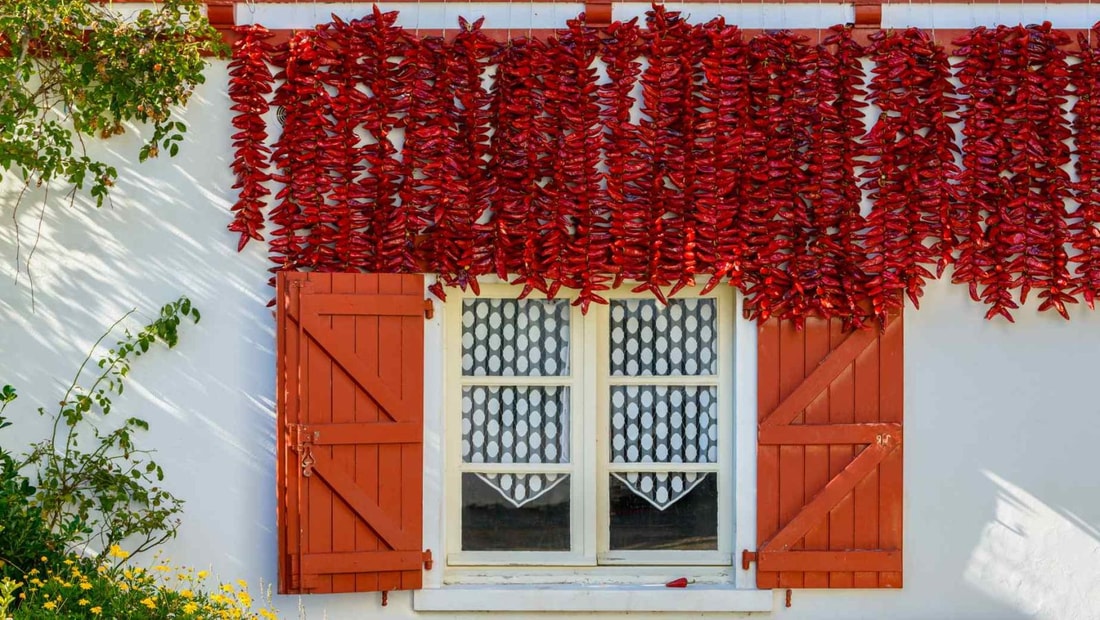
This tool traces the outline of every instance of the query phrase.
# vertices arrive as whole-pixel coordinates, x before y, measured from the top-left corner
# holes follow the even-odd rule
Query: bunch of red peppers
[[[1069,62],[1068,37],[1048,24],[974,29],[949,52],[918,28],[876,32],[865,49],[846,27],[834,27],[816,44],[785,30],[748,37],[721,18],[693,25],[678,13],[656,5],[646,18],[594,29],[579,18],[545,41],[521,36],[501,44],[482,32],[482,22],[461,20],[456,34],[420,38],[396,25],[396,14],[378,10],[350,23],[335,19],[275,47],[263,27],[241,28],[230,68],[237,200],[229,229],[240,234],[240,246],[263,237],[266,211],[274,269],[436,273],[433,292],[443,299],[447,285],[479,290],[479,279],[490,274],[523,286],[521,295],[573,289],[583,312],[617,286],[652,292],[661,301],[692,285],[707,292],[725,282],[742,290],[746,314],[754,319],[836,317],[853,326],[879,323],[908,299],[916,306],[926,283],[952,268],[952,278],[989,306],[987,318],[1007,318],[1034,292],[1040,307],[1068,318],[1068,306],[1082,299],[1092,308],[1100,289],[1100,53],[1085,36]],[[283,130],[269,147],[266,117],[277,107]],[[1075,179],[1070,176],[1070,137],[1076,146]],[[1064,113],[1072,96],[1074,121]]]

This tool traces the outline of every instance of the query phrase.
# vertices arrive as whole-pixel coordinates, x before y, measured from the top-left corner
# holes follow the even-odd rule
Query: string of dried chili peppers
[[[927,279],[933,278],[932,265],[941,273],[952,257],[953,241],[951,208],[954,189],[950,184],[957,171],[954,161],[954,136],[949,124],[958,105],[950,94],[946,54],[923,31],[913,28],[900,31],[878,32],[871,36],[870,56],[875,66],[869,88],[869,99],[881,112],[865,139],[865,154],[871,158],[863,174],[872,202],[864,248],[867,253],[868,290],[874,313],[884,319],[885,313],[902,305],[901,294],[905,293],[917,308]]]
[[[1096,297],[1100,296],[1100,51],[1092,39],[1100,43],[1100,31],[1094,26],[1092,36],[1078,35],[1080,63],[1071,67],[1071,80],[1077,100],[1073,108],[1075,119],[1073,123],[1077,160],[1075,167],[1078,176],[1075,198],[1079,206],[1074,215],[1076,219],[1072,225],[1071,240],[1073,246],[1079,253],[1070,260],[1076,263],[1073,295],[1080,295],[1092,310],[1095,306]]]
[[[628,198],[627,188],[642,179],[639,167],[631,157],[636,139],[637,125],[631,121],[631,111],[635,103],[632,94],[641,72],[641,64],[638,60],[641,53],[641,31],[635,18],[626,22],[616,22],[605,28],[601,59],[606,67],[608,82],[599,88],[598,93],[603,112],[602,119],[606,130],[603,134],[603,147],[607,169],[605,190],[607,208],[609,212],[611,242],[609,271],[613,271],[615,276],[613,287],[619,287],[625,279],[636,279],[642,277],[643,267],[641,260],[645,255],[642,238],[645,214],[640,210],[637,202]]]
[[[980,26],[954,42],[959,48],[955,53],[962,58],[955,67],[965,105],[959,116],[964,122],[962,151],[963,167],[959,176],[959,207],[955,229],[958,235],[959,254],[956,260],[953,281],[968,284],[971,298],[991,305],[986,317],[1002,316],[1011,321],[1011,310],[1018,308],[1011,289],[1019,286],[1019,280],[1006,268],[1016,247],[1023,242],[1023,222],[1019,220],[1018,210],[1008,209],[1008,162],[1010,150],[1007,139],[1009,129],[1005,127],[1005,109],[1009,103],[1006,94],[1013,85],[1005,75],[1001,42],[1003,33]]]
[[[490,146],[491,155],[489,168],[494,177],[496,191],[492,197],[491,225],[493,234],[493,265],[497,276],[503,280],[515,273],[515,283],[524,285],[520,297],[525,297],[534,291],[546,292],[546,284],[536,246],[527,242],[540,234],[534,200],[540,189],[539,183],[546,146],[537,121],[543,110],[543,90],[538,69],[545,52],[544,43],[528,39],[519,39],[501,48],[494,62],[498,66],[492,90],[491,112],[494,131]]]
[[[313,30],[296,34],[282,52],[278,64],[285,67],[275,78],[284,81],[276,91],[273,102],[285,112],[283,131],[275,144],[272,161],[279,172],[272,177],[284,185],[275,196],[276,203],[269,218],[276,228],[272,232],[271,254],[278,269],[316,268],[324,270],[333,268],[332,249],[324,245],[328,238],[321,221],[329,180],[321,160],[330,122],[323,88],[317,77],[322,67],[331,63],[330,51]]]
[[[763,321],[772,316],[796,316],[802,293],[793,288],[792,272],[800,270],[807,246],[808,208],[799,192],[808,184],[808,149],[811,139],[811,128],[817,105],[814,76],[818,60],[817,51],[806,44],[806,38],[797,36],[787,30],[757,36],[750,44],[751,129],[746,150],[752,167],[749,197],[751,204],[741,223],[749,227],[747,238],[752,264],[744,290],[746,315]]]
[[[740,30],[718,17],[705,25],[704,34],[708,40],[702,61],[703,81],[699,88],[699,104],[701,108],[696,129],[699,148],[696,165],[700,177],[691,217],[695,233],[697,272],[711,276],[702,289],[706,294],[728,276],[732,285],[740,286],[744,267],[745,247],[744,228],[737,225],[739,211],[745,203],[743,194],[746,174],[743,147],[748,119],[748,51]]]
[[[398,12],[381,12],[375,5],[372,18],[365,22],[363,44],[358,55],[361,84],[369,90],[370,96],[366,99],[361,122],[367,133],[367,142],[360,152],[365,161],[367,175],[361,179],[359,185],[367,199],[359,208],[368,224],[363,233],[363,246],[369,246],[370,261],[366,269],[381,272],[415,271],[414,240],[421,223],[415,208],[398,200],[398,190],[401,184],[401,163],[393,141],[395,130],[403,128],[410,101],[410,65],[402,59],[407,57],[410,43],[403,30],[395,25]]]
[[[855,171],[860,153],[859,140],[864,133],[863,116],[866,94],[863,87],[865,77],[860,60],[865,50],[853,39],[851,27],[835,27],[826,38],[820,51],[816,83],[818,107],[815,119],[811,152],[812,182],[804,191],[811,210],[810,271],[794,274],[809,297],[805,307],[793,318],[800,323],[808,315],[847,317],[854,326],[864,322],[859,302],[863,299],[863,279],[859,267],[863,249],[857,245],[857,233],[865,227],[860,211],[861,194]]]
[[[229,70],[228,94],[233,104],[231,110],[235,112],[232,123],[237,132],[231,136],[235,155],[232,166],[236,181],[233,189],[239,190],[238,198],[232,208],[234,216],[227,229],[240,233],[238,251],[242,250],[250,239],[263,240],[264,219],[263,210],[270,190],[263,184],[271,179],[268,169],[270,150],[266,145],[268,136],[266,123],[263,117],[269,110],[268,97],[272,93],[274,80],[268,64],[274,48],[265,40],[274,36],[263,26],[242,26],[235,29],[242,37],[234,43]]]

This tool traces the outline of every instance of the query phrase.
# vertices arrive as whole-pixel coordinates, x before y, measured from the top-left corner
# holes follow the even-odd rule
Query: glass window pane
[[[566,386],[502,386],[498,387],[470,386],[462,389],[462,449],[463,463],[568,463],[570,439],[570,388]]]
[[[568,475],[560,474],[483,474],[463,473],[462,478],[462,549],[469,551],[570,551],[570,484]]]
[[[718,502],[717,475],[713,473],[617,473],[610,476],[610,549],[615,550],[718,550]]]
[[[610,460],[615,463],[717,463],[718,457],[717,390],[716,386],[612,386],[610,390]]]
[[[493,299],[478,298],[462,300],[462,371],[464,376],[564,376],[569,374],[570,326],[570,306],[567,300],[509,299]]]
[[[673,299],[665,306],[653,299],[618,299],[610,301],[610,371],[613,376],[717,375],[717,353],[716,300],[709,298]]]

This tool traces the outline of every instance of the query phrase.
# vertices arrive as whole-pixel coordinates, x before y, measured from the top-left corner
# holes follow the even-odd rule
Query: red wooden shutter
[[[757,582],[759,588],[900,588],[902,584],[902,474],[903,334],[901,316],[891,319],[883,333],[876,329],[842,332],[840,321],[809,320],[800,332],[788,321],[768,320],[758,328],[758,492]]]
[[[421,588],[421,568],[428,556],[422,552],[423,332],[425,305],[422,275],[280,273],[278,279],[277,341],[278,375],[278,479],[279,593],[317,593],[383,591]]]

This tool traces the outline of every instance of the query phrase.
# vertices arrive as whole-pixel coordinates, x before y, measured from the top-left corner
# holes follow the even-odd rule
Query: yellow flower
[[[39,570],[36,568],[32,568],[29,572],[28,574],[32,575],[36,575],[39,574]]]
[[[69,559],[65,559],[63,562],[64,565],[70,566],[74,564],[75,563],[73,560]]]
[[[170,570],[171,569],[167,566],[162,564],[163,565],[158,565],[154,567],[154,571],[155,570],[162,572],[166,572]]]
[[[272,612],[265,608],[259,611],[260,616],[268,620],[277,620],[277,616]]]
[[[183,611],[188,614],[191,614],[198,610],[199,606],[193,602],[187,602],[183,607]]]
[[[102,613],[102,607],[98,606],[97,606],[90,608],[90,612],[94,615],[98,615]]]
[[[43,608],[46,609],[52,610],[56,608],[57,606],[55,602],[51,601],[48,601],[43,604]]]
[[[235,582],[242,588],[247,588],[248,586],[247,582],[243,579],[239,579]]]
[[[133,572],[129,569],[124,569],[123,574],[126,579],[132,579],[134,575]]]
[[[197,577],[200,579],[204,579],[209,575],[208,571],[204,570],[202,570],[197,573]]]
[[[235,590],[231,584],[224,584],[221,587],[222,592],[231,593]]]
[[[140,602],[144,605],[150,609],[156,609],[156,602],[150,597],[146,597]]]
[[[127,592],[131,589],[130,588],[128,584],[124,582],[120,582],[118,585],[120,590],[123,592]]]
[[[110,547],[109,554],[112,557],[120,558],[121,559],[125,559],[129,557],[130,553],[122,549],[118,544],[115,544]]]
[[[97,567],[97,572],[101,574],[105,573],[109,570],[107,566],[105,565],[101,565]]]
[[[238,599],[243,607],[250,607],[252,603],[251,596],[247,592],[243,591],[238,594]]]
[[[78,604],[81,606],[87,606],[90,602],[86,599],[82,598],[78,600]]]
[[[193,598],[194,595],[192,591],[188,589],[184,589],[184,590],[179,591],[179,593],[182,597],[187,598]]]
[[[82,581],[79,585],[82,590],[89,590],[93,588],[93,586],[90,582],[86,581]]]
[[[43,562],[48,562],[48,558],[45,556],[43,556],[39,559]]]
[[[44,584],[44,582],[36,577],[31,579],[30,578],[30,583],[38,587],[42,587]]]

